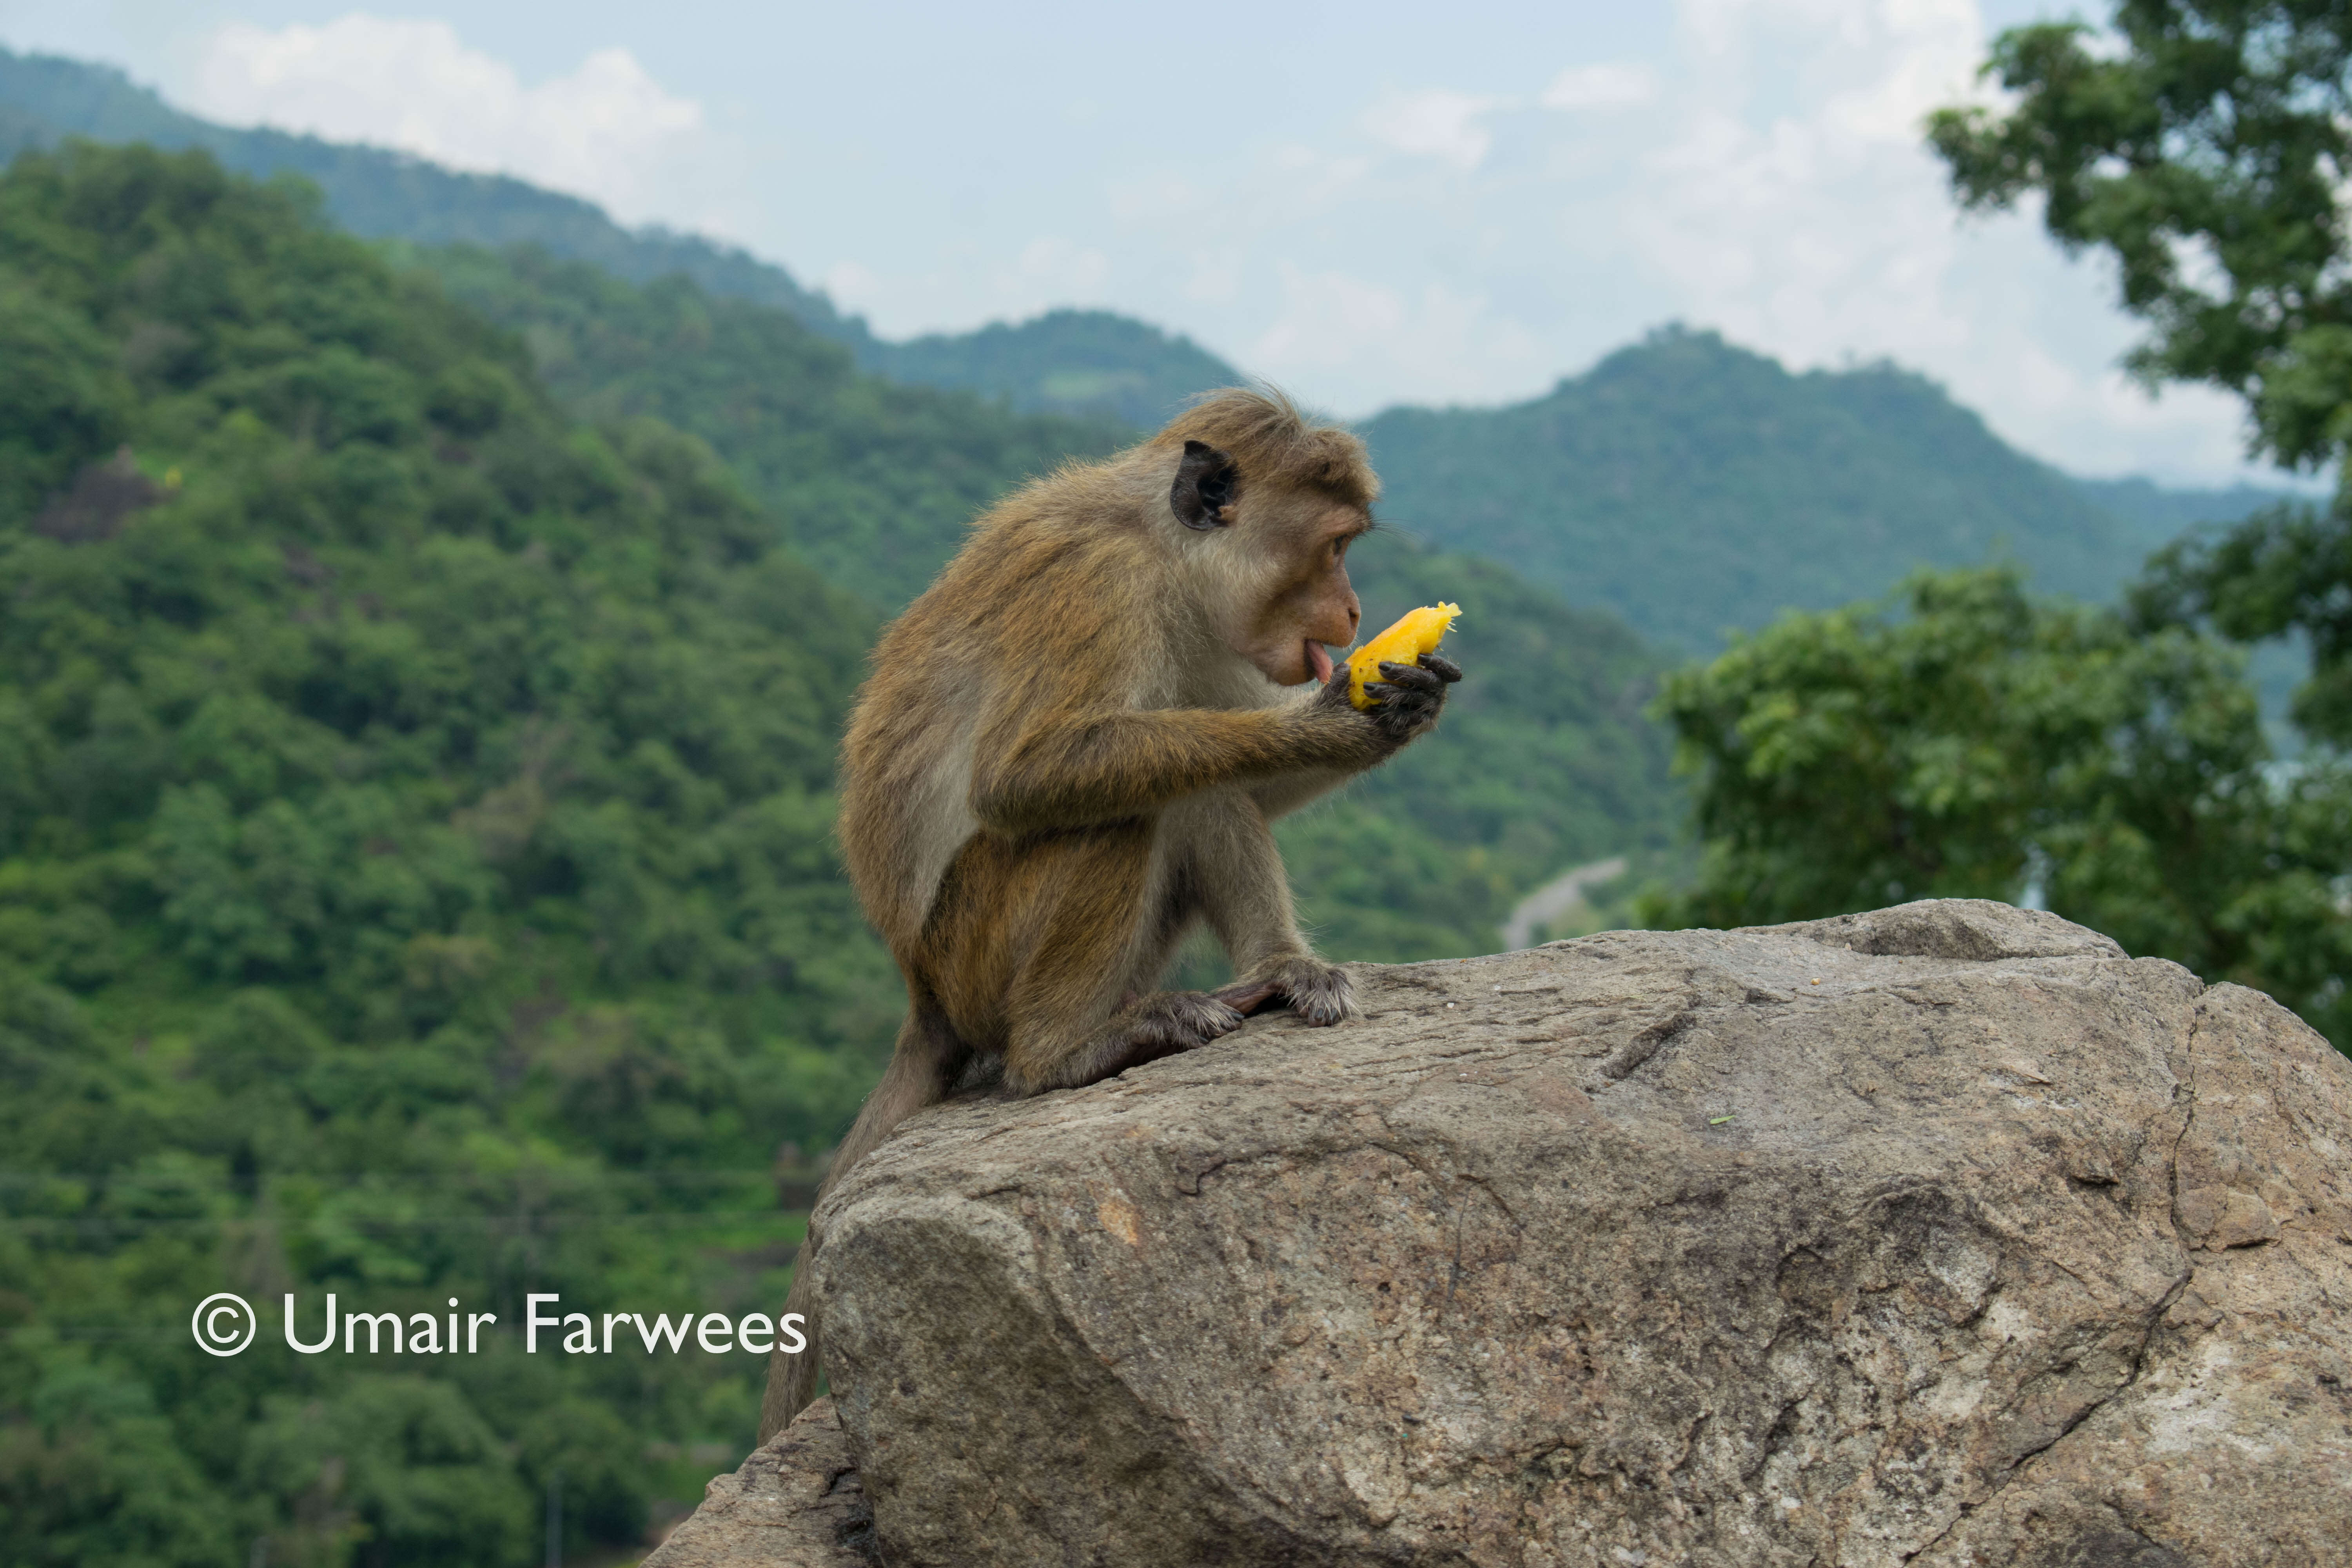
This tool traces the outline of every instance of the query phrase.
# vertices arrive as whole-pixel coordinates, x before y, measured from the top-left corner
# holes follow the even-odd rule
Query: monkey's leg
[[[778,1346],[772,1353],[758,1435],[762,1443],[785,1426],[813,1399],[818,1374],[819,1329],[814,1299],[811,1266],[822,1242],[814,1213],[833,1186],[908,1115],[944,1097],[966,1055],[943,1018],[923,999],[917,998],[902,1026],[890,1064],[837,1151],[813,1204],[810,1227],[796,1256],[792,1282],[778,1321]],[[796,1356],[782,1350],[783,1316],[802,1314],[806,1347]]]
[[[1088,1084],[1141,1063],[1201,1046],[1241,1026],[1243,1015],[1223,1001],[1199,993],[1165,993],[1153,989],[1181,933],[1196,915],[1198,900],[1185,875],[1181,825],[1189,811],[1180,805],[1158,822],[1092,831],[1024,847],[1024,930],[1003,1000],[1006,1083],[1024,1095]]]
[[[1018,1092],[1031,1094],[1094,1083],[1140,1064],[1194,1048],[1241,1027],[1244,1015],[1213,994],[1160,992],[1143,996],[1099,1019],[1090,1029],[1057,1020],[1044,1020],[1034,1032],[1016,1036],[1006,1054],[1005,1082]]]
[[[1307,1023],[1321,1027],[1358,1016],[1350,984],[1342,970],[1319,959],[1298,930],[1288,880],[1265,815],[1248,791],[1210,791],[1184,804],[1181,826],[1187,858],[1184,879],[1235,966],[1236,982],[1213,994],[1247,1014],[1279,996]]]

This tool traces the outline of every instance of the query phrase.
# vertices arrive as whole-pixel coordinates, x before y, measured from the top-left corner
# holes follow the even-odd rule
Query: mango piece
[[[1350,700],[1358,710],[1368,710],[1378,705],[1378,700],[1365,695],[1365,683],[1382,679],[1378,668],[1381,661],[1412,664],[1422,655],[1435,651],[1461,612],[1458,604],[1443,603],[1412,610],[1382,633],[1355,651],[1348,659],[1350,679]]]

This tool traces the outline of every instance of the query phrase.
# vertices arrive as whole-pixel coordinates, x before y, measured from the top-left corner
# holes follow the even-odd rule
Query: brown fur
[[[827,1189],[908,1113],[940,1098],[976,1052],[1001,1058],[1007,1085],[1026,1094],[1086,1084],[1231,1031],[1247,1009],[1280,995],[1312,1024],[1338,1023],[1354,1011],[1344,974],[1317,958],[1299,932],[1269,820],[1386,757],[1433,721],[1444,692],[1438,676],[1406,669],[1399,700],[1365,714],[1344,701],[1345,672],[1328,689],[1309,679],[1306,644],[1352,642],[1360,616],[1343,563],[1345,542],[1367,528],[1378,484],[1354,436],[1308,422],[1278,395],[1238,389],[1207,396],[1148,442],[1097,464],[1070,466],[1018,491],[981,519],[959,556],[883,637],[845,741],[841,832],[852,880],[907,980],[911,1007],[890,1068],[836,1154]],[[806,1267],[822,1240],[812,1225],[785,1308],[810,1317],[810,1351],[773,1362],[761,1436],[777,1431],[814,1393],[816,1337]],[[1171,994],[1153,989],[1184,931],[1204,920],[1228,950],[1239,978],[1218,995]],[[1180,463],[1211,464],[1231,481],[1231,505],[1182,521]]]

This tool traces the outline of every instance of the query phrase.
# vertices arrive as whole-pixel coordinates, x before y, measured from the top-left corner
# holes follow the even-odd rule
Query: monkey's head
[[[1373,526],[1370,507],[1379,489],[1360,442],[1348,431],[1309,424],[1286,398],[1255,390],[1231,390],[1208,396],[1168,426],[1145,450],[1170,477],[1165,530],[1197,607],[1232,649],[1279,685],[1329,679],[1334,667],[1328,649],[1353,644],[1362,613],[1344,564],[1349,545]]]

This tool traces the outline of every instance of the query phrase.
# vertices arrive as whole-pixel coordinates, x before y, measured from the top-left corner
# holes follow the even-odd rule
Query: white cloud
[[[1286,261],[1278,267],[1283,288],[1283,313],[1255,340],[1252,359],[1279,375],[1301,371],[1343,368],[1368,350],[1378,352],[1391,342],[1407,321],[1402,296],[1389,287],[1335,270],[1309,273]]]
[[[624,47],[597,48],[569,74],[527,87],[509,65],[467,46],[445,21],[351,14],[320,26],[296,24],[274,30],[239,22],[215,32],[194,68],[190,108],[213,118],[386,145],[460,168],[507,173],[602,202],[625,221],[641,221],[658,213],[678,221],[678,175],[699,163],[706,128],[698,104],[666,91]]]
[[[1633,62],[1613,62],[1568,68],[1556,76],[1541,97],[1547,108],[1565,110],[1624,108],[1648,103],[1657,96],[1658,85],[1654,73],[1647,67]]]
[[[1344,415],[1364,415],[1393,402],[1497,402],[1530,395],[1671,318],[1710,328],[1800,368],[1886,357],[1935,376],[2015,444],[2073,468],[2217,480],[2242,472],[2237,405],[2224,395],[2186,387],[2152,401],[2114,368],[2139,328],[2116,310],[2110,270],[2064,258],[2030,215],[1963,219],[1920,135],[1928,110],[1989,92],[1974,75],[1990,41],[1977,0],[1680,0],[1654,44],[1569,65],[1550,44],[1538,68],[1499,50],[1479,74],[1420,90],[1307,97],[1269,133],[1231,118],[1171,151],[1139,102],[1071,99],[1066,82],[1039,99],[1053,142],[1024,163],[1008,140],[1004,179],[927,144],[896,153],[850,121],[803,129],[793,144],[830,149],[824,157],[761,160],[621,48],[600,49],[556,78],[529,83],[443,23],[351,15],[321,25],[221,29],[191,68],[198,111],[390,144],[465,167],[499,169],[602,200],[631,222],[648,218],[765,241],[890,335],[959,330],[1069,303],[1108,305],[1169,325]]]
[[[1536,338],[1482,295],[1463,292],[1433,280],[1413,289],[1402,289],[1337,268],[1311,272],[1286,262],[1276,267],[1280,305],[1275,320],[1251,343],[1243,362],[1247,368],[1320,402],[1329,387],[1357,383],[1365,376],[1408,377],[1423,402],[1477,398],[1500,366],[1520,376],[1540,372],[1544,351]]]
[[[1185,188],[1218,223],[1214,265],[1196,248],[1170,268],[1157,312],[1313,399],[1360,415],[1390,402],[1495,401],[1527,395],[1668,318],[1710,328],[1801,369],[1887,357],[1935,377],[2024,449],[2081,471],[2148,470],[2178,480],[2221,479],[2243,471],[2236,406],[2222,394],[2181,387],[2153,400],[2115,369],[2137,328],[2114,308],[2110,276],[2061,254],[2030,215],[1964,219],[1921,132],[1930,110],[1986,92],[1975,75],[1990,41],[1975,0],[1681,0],[1670,47],[1655,58],[1574,66],[1554,76],[1537,100],[1562,115],[1509,114],[1508,81],[1383,97],[1361,110],[1355,127],[1404,159],[1353,159],[1318,138],[1267,148],[1246,171],[1187,170]],[[1119,217],[1142,240],[1157,228],[1150,204],[1123,203]],[[1460,173],[1433,181],[1423,159]]]
[[[1365,132],[1380,142],[1403,153],[1436,157],[1466,171],[1475,169],[1486,157],[1493,142],[1492,133],[1476,121],[1504,101],[1499,99],[1441,89],[1428,89],[1386,99],[1367,110],[1360,122]]]
[[[836,263],[825,272],[822,279],[823,287],[840,308],[849,312],[868,311],[887,296],[887,288],[883,280],[867,268],[854,260],[845,259]]]
[[[1613,220],[1685,317],[1804,367],[1881,355],[1934,374],[2016,444],[2078,468],[2147,468],[2211,475],[2238,466],[2238,427],[2217,395],[2184,389],[2153,402],[2113,369],[2133,330],[2108,307],[2103,273],[2067,263],[2027,216],[1962,220],[1938,163],[1922,145],[1922,121],[1933,108],[1972,95],[1987,37],[1972,0],[1687,0],[1681,14],[1688,62],[1658,121],[1670,133],[1639,160],[1634,182],[1610,199]]]
[[[1037,297],[1046,304],[1090,300],[1098,297],[1110,269],[1109,258],[1100,248],[1078,245],[1058,235],[1038,237],[1024,247],[1015,268],[999,282],[1007,294]]]

